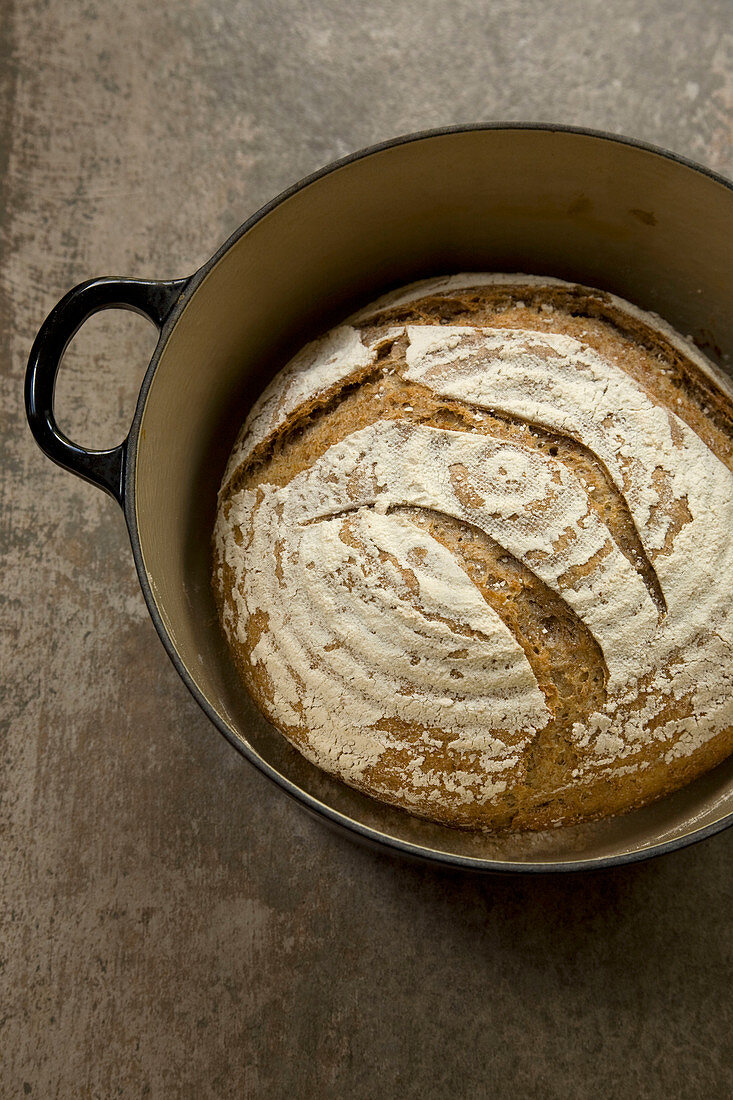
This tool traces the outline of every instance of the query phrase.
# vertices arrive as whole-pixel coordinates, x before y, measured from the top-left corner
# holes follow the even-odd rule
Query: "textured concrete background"
[[[333,158],[385,137],[429,126],[497,118],[559,121],[612,129],[660,143],[733,175],[733,7],[729,0],[503,0],[303,1],[4,0],[0,6],[0,345],[2,372],[0,747],[0,1095],[40,1097],[729,1097],[731,1093],[731,833],[657,862],[595,877],[534,881],[484,880],[419,869],[364,852],[312,821],[244,763],[208,724],[184,689],[157,640],[137,585],[121,516],[111,500],[45,461],[24,427],[20,390],[27,352],[42,317],[72,283],[99,273],[170,277],[192,272],[242,220],[280,189]],[[68,355],[57,393],[61,424],[84,444],[111,445],[123,436],[154,337],[151,326],[131,315],[106,315],[86,325]]]

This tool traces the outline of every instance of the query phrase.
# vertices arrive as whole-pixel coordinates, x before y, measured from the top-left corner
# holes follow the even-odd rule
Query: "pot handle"
[[[43,323],[34,342],[29,358],[25,383],[26,415],[36,442],[51,460],[109,493],[122,505],[124,500],[124,480],[127,438],[119,446],[103,450],[86,449],[74,443],[59,429],[54,416],[54,395],[56,379],[63,355],[72,338],[87,319],[98,311],[117,308],[128,309],[148,317],[160,332],[171,310],[190,280],[154,281],[119,278],[96,278],[77,285],[60,300]]]

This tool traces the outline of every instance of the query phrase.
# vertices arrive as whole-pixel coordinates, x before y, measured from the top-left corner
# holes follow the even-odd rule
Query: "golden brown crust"
[[[692,520],[686,497],[675,496],[661,464],[650,479],[669,524],[663,544],[655,549],[645,549],[625,498],[602,461],[581,440],[510,413],[440,393],[405,376],[406,326],[444,325],[560,334],[578,340],[633,379],[655,405],[674,410],[676,433],[678,420],[689,427],[728,468],[733,470],[733,406],[707,375],[652,325],[623,311],[609,295],[579,287],[516,284],[436,293],[374,314],[355,325],[375,357],[342,380],[308,396],[231,471],[221,493],[219,522],[241,546],[252,536],[257,506],[251,511],[249,531],[229,517],[234,503],[248,493],[260,500],[265,487],[283,489],[343,441],[365,428],[391,422],[485,437],[564,464],[587,491],[590,511],[608,528],[612,540],[584,564],[571,565],[560,577],[560,586],[578,589],[614,546],[639,575],[661,622],[668,610],[655,563],[672,551],[676,537]],[[615,765],[587,767],[586,745],[573,733],[602,711],[607,699],[608,667],[595,634],[559,593],[539,578],[531,552],[522,561],[480,527],[430,506],[390,505],[390,512],[448,551],[522,649],[549,712],[549,721],[529,735],[516,764],[502,772],[503,787],[482,798],[451,787],[450,778],[456,768],[455,733],[389,714],[372,728],[394,738],[372,763],[341,777],[361,790],[420,815],[462,827],[534,829],[595,819],[640,807],[684,785],[720,762],[733,751],[733,726],[713,731],[690,752],[675,756],[653,731],[697,716],[689,693],[668,698],[647,722],[649,736]],[[270,626],[266,609],[247,610],[232,596],[240,582],[219,537],[215,543],[214,591],[238,669],[260,709],[306,756],[320,763],[302,701],[293,703],[291,721],[284,721],[268,666],[255,652]],[[484,504],[472,470],[457,461],[449,467],[453,493],[468,511]],[[402,600],[418,600],[420,587],[414,571],[384,550],[382,564],[396,574]],[[619,705],[617,722],[630,722],[656,689],[642,677],[634,697]],[[442,783],[408,788],[418,754],[423,773],[443,778]],[[345,519],[339,539],[360,552],[360,535]],[[284,543],[272,545],[272,570],[282,584]],[[461,649],[458,645],[450,675],[457,686],[463,678]]]

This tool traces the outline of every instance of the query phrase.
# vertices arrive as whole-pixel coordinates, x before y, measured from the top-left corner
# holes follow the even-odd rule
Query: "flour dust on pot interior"
[[[427,818],[462,827],[528,830],[595,819],[641,806],[693,780],[733,751],[733,539],[733,402],[728,384],[698,351],[661,320],[607,293],[547,278],[472,273],[418,283],[378,300],[303,349],[275,378],[249,414],[233,449],[220,490],[214,541],[213,584],[225,633],[244,683],[267,718],[312,763],[371,796]]]

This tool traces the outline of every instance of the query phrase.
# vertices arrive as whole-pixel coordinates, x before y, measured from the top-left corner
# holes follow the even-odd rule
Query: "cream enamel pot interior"
[[[546,126],[503,124],[436,131],[402,138],[355,154],[302,181],[257,213],[191,278],[166,282],[97,278],[70,291],[44,322],[31,352],[26,383],[27,416],[37,441],[52,460],[110,492],[124,509],[142,590],[157,630],[178,672],[213,723],[242,754],[309,810],[367,842],[438,863],[483,871],[528,872],[590,869],[636,861],[698,841],[733,823],[733,758],[692,785],[648,808],[612,820],[535,835],[503,837],[466,833],[419,820],[353,791],[309,764],[264,720],[238,682],[219,628],[210,587],[210,542],[217,488],[235,435],[255,397],[291,354],[313,336],[390,288],[424,277],[472,270],[548,274],[602,288],[658,313],[725,368],[733,349],[733,288],[728,247],[733,235],[733,187],[724,179],[659,149],[601,133]],[[159,327],[160,337],[142,386],[129,436],[117,449],[89,451],[63,437],[53,418],[53,387],[64,349],[84,320],[99,309],[120,307],[144,313]]]

